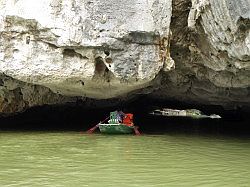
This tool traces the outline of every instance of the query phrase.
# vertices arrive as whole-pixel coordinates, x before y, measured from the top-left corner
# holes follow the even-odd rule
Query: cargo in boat
[[[108,123],[99,123],[99,129],[101,133],[110,134],[130,134],[134,132],[134,128],[135,128],[133,121],[133,114],[129,113],[126,114],[121,111],[110,112],[110,118],[108,121]]]

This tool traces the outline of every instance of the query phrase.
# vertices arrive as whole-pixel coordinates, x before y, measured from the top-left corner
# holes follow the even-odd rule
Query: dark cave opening
[[[219,106],[196,106],[173,101],[165,101],[165,102],[154,100],[149,100],[146,96],[125,104],[121,104],[115,107],[88,109],[81,105],[74,104],[57,106],[45,106],[30,108],[26,112],[7,117],[0,117],[0,131],[69,131],[84,132],[104,119],[108,116],[110,111],[119,110],[123,110],[125,113],[128,112],[134,113],[134,119],[135,125],[139,126],[141,132],[145,134],[174,134],[172,133],[207,135],[218,135],[241,136],[250,136],[248,113],[238,110],[234,110],[228,111],[224,110]],[[178,109],[182,109],[195,108],[199,109],[206,114],[211,114],[213,113],[221,115],[223,119],[195,119],[183,117],[172,117],[154,116],[148,113],[157,108],[162,108],[162,107]]]

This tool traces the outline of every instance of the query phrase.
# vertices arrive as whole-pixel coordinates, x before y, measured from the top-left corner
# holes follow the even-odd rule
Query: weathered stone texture
[[[31,106],[52,103],[62,103],[73,96],[101,99],[120,97],[132,93],[149,93],[156,89],[150,96],[165,99],[172,99],[203,104],[213,104],[232,107],[250,106],[250,0],[130,0],[70,0],[66,1],[58,0],[42,0],[38,1],[24,0],[1,0],[0,5],[0,73],[4,74],[1,79],[10,78],[15,85],[17,81],[21,90],[27,89],[30,95],[34,87],[34,92],[40,97],[17,97],[14,91],[4,86],[0,86],[2,105],[0,111],[17,112]],[[17,107],[12,107],[10,103],[19,103]],[[65,100],[57,100],[63,96]]]
[[[74,98],[70,98],[59,95],[52,92],[47,88],[41,86],[35,85],[33,85],[19,81],[16,80],[12,78],[2,74],[0,74],[0,110],[3,115],[14,113],[21,112],[30,107],[35,106],[47,104],[55,104],[69,102],[74,102],[75,100]]]
[[[110,0],[103,1],[99,0],[76,1],[44,0],[40,1],[18,0],[20,1],[8,0],[2,2],[0,6],[1,22],[0,32],[1,34],[0,43],[0,70],[7,75],[19,80],[30,83],[44,86],[50,88],[53,92],[69,96],[83,96],[102,99],[115,97],[149,85],[165,64],[165,69],[170,69],[173,64],[169,55],[168,50],[169,27],[171,16],[171,1],[159,0],[152,0],[148,1],[140,0],[129,0],[125,1],[121,0],[116,1]]]
[[[177,68],[173,71],[165,74],[162,83],[161,89],[153,95],[159,97],[167,99],[172,99],[205,104],[221,105],[232,108],[244,106],[249,106],[250,100],[250,42],[249,44],[250,36],[250,0],[194,0],[190,1],[186,0],[173,0],[173,18],[171,22],[172,37],[171,44],[171,55],[175,61]]]

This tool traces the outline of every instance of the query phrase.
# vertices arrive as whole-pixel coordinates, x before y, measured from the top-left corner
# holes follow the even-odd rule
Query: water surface
[[[123,136],[110,136],[97,134],[93,135],[82,134],[74,132],[0,132],[0,186],[54,186],[84,186],[103,187],[138,186],[142,187],[153,186],[250,186],[250,139],[242,138],[204,136],[190,135],[146,135],[138,137],[129,135]]]

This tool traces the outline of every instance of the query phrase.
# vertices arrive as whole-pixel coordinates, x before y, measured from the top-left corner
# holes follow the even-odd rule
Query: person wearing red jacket
[[[133,126],[134,125],[133,122],[133,114],[129,113],[125,114],[125,115],[123,119],[123,124],[127,125],[128,126]]]

